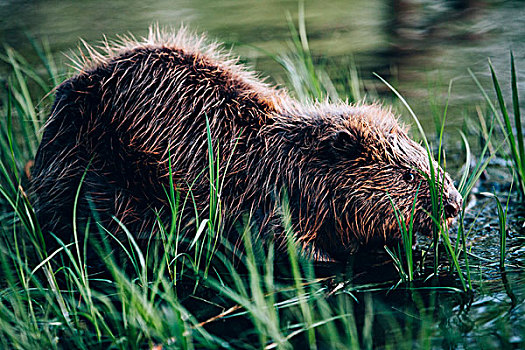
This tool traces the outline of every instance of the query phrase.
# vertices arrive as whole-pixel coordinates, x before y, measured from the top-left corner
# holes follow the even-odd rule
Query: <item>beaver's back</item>
[[[57,90],[55,103],[45,129],[41,145],[37,153],[33,172],[32,191],[36,213],[44,230],[53,232],[66,239],[71,236],[74,197],[79,189],[77,216],[81,222],[92,215],[106,226],[117,228],[117,222],[111,219],[114,215],[135,234],[148,234],[156,217],[156,211],[163,211],[167,205],[167,191],[170,171],[177,190],[184,195],[192,183],[192,200],[205,211],[210,191],[207,168],[209,164],[206,119],[208,119],[214,148],[220,147],[219,165],[224,169],[227,157],[235,151],[242,156],[261,124],[272,112],[271,101],[266,97],[273,94],[271,89],[255,80],[240,67],[226,60],[221,61],[193,48],[177,47],[177,43],[186,43],[191,40],[174,37],[171,42],[165,38],[158,38],[159,43],[129,45],[103,60],[99,60],[76,76],[65,81]],[[245,166],[240,156],[235,159],[236,173],[241,175]]]

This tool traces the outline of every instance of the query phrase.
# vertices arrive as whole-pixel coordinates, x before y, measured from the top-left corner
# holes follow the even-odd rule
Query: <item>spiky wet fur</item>
[[[275,239],[282,245],[284,228],[281,212],[283,193],[287,195],[291,212],[292,230],[306,254],[320,260],[343,259],[363,245],[380,244],[399,239],[399,230],[388,195],[408,220],[416,191],[420,183],[415,220],[415,231],[430,232],[431,222],[427,214],[431,211],[429,190],[423,174],[429,174],[428,157],[420,145],[412,141],[391,112],[378,106],[317,103],[309,105],[299,104],[284,92],[265,84],[215,44],[207,44],[202,37],[193,35],[182,29],[175,35],[153,28],[145,39],[124,38],[118,43],[104,43],[98,50],[87,45],[77,61],[79,73],[61,84],[37,154],[33,173],[32,194],[37,215],[45,231],[53,232],[66,242],[72,238],[73,204],[76,190],[84,173],[77,216],[80,223],[86,223],[87,217],[93,215],[111,232],[119,232],[116,217],[138,238],[147,238],[156,232],[157,214],[168,224],[170,214],[166,190],[169,185],[169,158],[171,158],[173,180],[182,198],[191,198],[203,218],[207,216],[210,200],[206,122],[209,118],[212,144],[220,149],[220,176],[225,180],[221,195],[224,234],[235,240],[239,239],[235,223],[248,216],[262,240]],[[189,204],[181,220],[189,235],[194,231],[194,209]],[[456,190],[447,174],[445,175],[444,197]],[[406,181],[408,173],[415,175],[413,181]]]

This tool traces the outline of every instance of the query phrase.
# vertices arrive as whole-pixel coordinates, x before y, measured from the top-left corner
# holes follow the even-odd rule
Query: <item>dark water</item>
[[[509,50],[514,52],[518,69],[525,64],[525,1],[490,1],[468,0],[443,1],[429,0],[338,0],[334,1],[305,1],[306,26],[313,55],[339,64],[343,58],[353,57],[367,89],[371,91],[386,91],[385,87],[371,74],[375,71],[392,82],[415,107],[421,119],[432,129],[428,101],[435,100],[443,107],[449,81],[455,79],[452,95],[452,108],[449,114],[450,128],[461,125],[463,118],[461,108],[481,99],[467,72],[468,67],[481,76],[488,73],[487,58],[491,59],[504,81],[508,80]],[[53,51],[59,53],[75,49],[81,37],[91,44],[101,40],[103,34],[111,38],[116,35],[130,32],[138,36],[145,34],[148,26],[154,23],[177,28],[183,23],[199,32],[207,32],[212,39],[235,44],[234,52],[240,55],[259,70],[279,83],[283,81],[283,72],[279,65],[260,49],[273,54],[280,54],[289,51],[290,34],[287,19],[288,14],[296,21],[298,12],[298,0],[232,1],[185,0],[148,2],[131,0],[101,1],[44,1],[0,0],[0,41],[31,56],[27,34],[37,38],[47,38]],[[332,77],[336,81],[344,70],[333,72]],[[525,83],[525,79],[521,79],[521,88]]]
[[[446,140],[450,158],[459,157],[461,146],[456,128],[464,126],[466,113],[472,115],[475,105],[483,105],[481,95],[468,75],[467,68],[471,68],[489,87],[487,58],[491,59],[505,87],[509,80],[509,51],[513,50],[518,71],[521,91],[525,91],[525,1],[358,0],[348,1],[305,1],[306,25],[310,46],[315,58],[338,67],[352,57],[367,91],[389,99],[390,93],[371,73],[377,72],[395,85],[414,107],[427,130],[433,130],[432,109],[443,110],[449,82],[454,80],[447,126]],[[299,2],[283,0],[211,1],[197,0],[157,1],[153,3],[132,0],[100,1],[46,1],[0,0],[0,43],[11,46],[33,61],[37,62],[26,35],[48,41],[61,66],[68,60],[60,53],[75,49],[81,37],[91,44],[103,38],[130,32],[138,36],[146,34],[149,25],[156,23],[177,28],[183,23],[199,32],[207,32],[210,37],[234,45],[234,51],[277,83],[284,84],[285,74],[280,66],[265,53],[281,54],[289,51],[290,32],[287,21],[287,13],[296,21]],[[414,334],[427,326],[431,346],[447,348],[525,348],[525,284],[524,211],[517,204],[510,208],[507,271],[504,275],[498,269],[499,245],[497,216],[494,201],[482,193],[497,188],[503,196],[508,188],[509,176],[506,168],[494,170],[488,183],[477,191],[465,221],[474,227],[468,241],[475,295],[469,300],[461,299],[455,292],[444,292],[425,297],[425,306],[419,309]],[[376,292],[368,302],[375,304],[378,342],[398,335],[389,333],[380,321],[389,317],[404,324],[413,317],[413,298],[402,290],[396,293]],[[330,72],[334,81],[345,79],[335,70]],[[345,288],[358,288],[352,281]]]

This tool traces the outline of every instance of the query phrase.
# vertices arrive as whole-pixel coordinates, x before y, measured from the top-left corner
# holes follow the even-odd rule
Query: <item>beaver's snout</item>
[[[445,214],[447,219],[452,219],[457,216],[462,206],[462,204],[463,200],[461,194],[454,188],[449,194],[445,201],[444,206]]]

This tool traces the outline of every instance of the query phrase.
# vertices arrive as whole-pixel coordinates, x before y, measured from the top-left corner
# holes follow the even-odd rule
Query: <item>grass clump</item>
[[[510,198],[510,193],[509,195],[504,209],[501,202],[498,198],[494,192],[494,196],[497,206],[498,217],[499,229],[500,247],[499,252],[500,250],[499,259],[499,266],[500,270],[504,270],[505,268],[506,245],[506,240],[508,232],[507,227],[507,218],[509,206]]]
[[[414,271],[413,246],[414,235],[413,228],[413,221],[415,212],[417,197],[419,192],[420,184],[415,195],[409,219],[408,227],[401,213],[389,196],[389,199],[394,211],[395,216],[401,232],[402,242],[403,252],[404,254],[401,253],[401,247],[397,245],[397,253],[392,252],[386,245],[385,248],[390,256],[391,256],[403,282],[412,282],[414,279]],[[405,256],[407,270],[406,272],[401,261],[401,256]]]
[[[525,154],[523,134],[523,130],[518,92],[518,86],[517,75],[513,53],[511,51],[510,58],[510,68],[511,80],[510,84],[512,105],[514,118],[511,118],[496,72],[491,62],[489,60],[489,68],[494,91],[496,95],[497,103],[499,107],[499,112],[496,107],[478,79],[473,72],[469,70],[470,75],[482,93],[485,100],[504,136],[503,143],[507,145],[508,152],[503,154],[504,157],[510,160],[513,176],[516,183],[516,190],[520,201],[525,200]]]
[[[510,150],[510,155],[509,157],[512,161],[512,166],[515,176],[517,184],[517,188],[520,200],[525,200],[525,152],[519,101],[515,64],[513,55],[511,52],[511,81],[512,101],[514,117],[514,126],[517,131],[514,131],[511,123],[511,119],[509,115],[496,73],[491,63],[489,61],[491,76],[504,124],[504,130],[506,134],[507,144]]]

